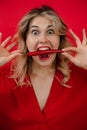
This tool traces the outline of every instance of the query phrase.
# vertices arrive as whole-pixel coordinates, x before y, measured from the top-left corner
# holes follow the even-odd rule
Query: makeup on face
[[[52,55],[50,54],[61,52],[59,51],[58,51],[60,40],[59,36],[56,33],[55,28],[52,22],[53,21],[51,21],[44,17],[37,17],[31,22],[30,27],[29,34],[27,35],[27,39],[26,41],[28,48],[29,51],[28,56],[38,56],[40,60],[43,60],[41,61],[45,60],[52,59],[50,58],[54,59]]]

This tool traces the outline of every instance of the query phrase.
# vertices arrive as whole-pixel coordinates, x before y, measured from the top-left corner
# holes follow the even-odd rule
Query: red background
[[[82,29],[85,28],[87,33],[87,0],[0,0],[0,32],[4,33],[3,34],[3,39],[10,35],[12,36],[14,35],[16,31],[17,25],[20,20],[31,8],[39,6],[43,4],[45,4],[49,5],[55,9],[65,22],[68,26],[69,28],[73,29],[73,30],[82,40]]]
[[[16,28],[19,21],[32,7],[36,7],[40,5],[45,4],[49,5],[55,9],[65,22],[68,26],[69,28],[73,29],[74,32],[81,38],[82,38],[82,28],[85,28],[87,33],[87,0],[0,0],[0,32],[4,33],[3,34],[4,39],[5,38],[9,35],[13,35],[16,31]]]

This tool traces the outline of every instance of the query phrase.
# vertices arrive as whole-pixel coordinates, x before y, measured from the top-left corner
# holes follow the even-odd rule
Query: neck
[[[33,63],[32,66],[32,70],[31,74],[33,74],[43,77],[48,75],[52,73],[55,73],[55,66],[53,65],[45,66],[41,66]]]

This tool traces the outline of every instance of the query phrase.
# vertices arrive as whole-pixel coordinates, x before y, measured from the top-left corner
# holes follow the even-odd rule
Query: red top
[[[47,102],[43,111],[41,111],[33,89],[33,87],[25,87],[27,86],[20,87],[16,87],[16,85],[13,79],[11,79],[7,78],[7,74],[9,71],[8,67],[7,69],[1,68],[0,75],[0,130],[87,130],[87,71],[82,70],[74,66],[72,69],[71,77],[68,83],[73,87],[71,88],[67,88],[60,85],[55,76],[52,85],[51,89]],[[55,75],[56,76],[60,76],[61,77],[58,71],[57,71]]]

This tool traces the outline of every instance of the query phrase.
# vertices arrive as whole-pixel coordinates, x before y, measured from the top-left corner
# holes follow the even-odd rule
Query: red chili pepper
[[[51,50],[43,50],[31,52],[28,53],[28,56],[33,56],[46,54],[57,53],[61,53],[65,51],[53,49]]]

